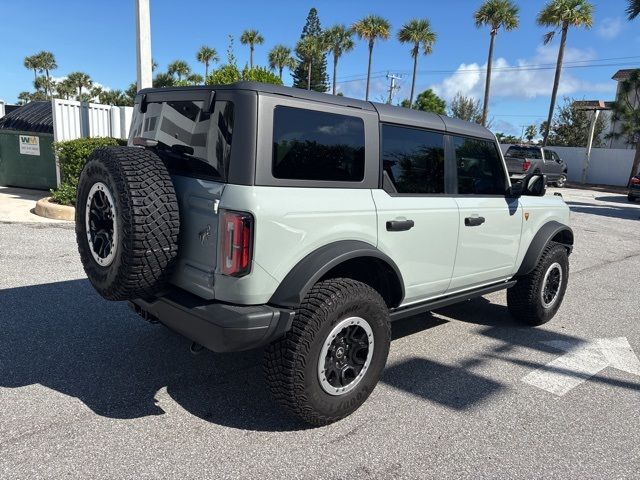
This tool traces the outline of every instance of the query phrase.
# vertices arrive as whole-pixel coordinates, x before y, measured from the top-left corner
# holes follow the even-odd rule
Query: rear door
[[[458,244],[455,266],[450,286],[450,291],[469,289],[508,278],[512,273],[518,253],[522,224],[522,209],[517,199],[507,198],[505,192],[508,185],[504,166],[494,141],[469,137],[451,135],[448,153],[456,166],[457,195],[455,199],[460,211]]]
[[[372,193],[378,215],[378,248],[395,261],[401,272],[405,285],[405,297],[403,305],[413,303],[444,293],[448,288],[454,266],[459,226],[458,208],[454,197],[445,194],[445,178],[444,135],[440,132],[389,124],[381,124],[381,150],[383,177],[383,189],[373,189]]]

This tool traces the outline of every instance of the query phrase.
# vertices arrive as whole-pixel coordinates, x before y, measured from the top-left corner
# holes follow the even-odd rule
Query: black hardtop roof
[[[153,88],[141,90],[136,98],[136,102],[140,101],[141,96],[148,93],[156,93],[174,91],[194,91],[245,90],[280,95],[300,99],[307,100],[377,112],[381,122],[392,123],[429,129],[443,130],[447,132],[494,140],[495,136],[486,128],[478,124],[433,113],[414,110],[403,107],[361,100],[302,89],[248,81],[242,81],[227,85],[214,85],[179,87]]]

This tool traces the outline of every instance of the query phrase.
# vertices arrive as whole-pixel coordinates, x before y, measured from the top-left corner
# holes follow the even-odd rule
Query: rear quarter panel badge
[[[210,225],[207,225],[203,230],[199,232],[199,238],[202,245],[204,245],[209,239],[211,235],[211,229]]]

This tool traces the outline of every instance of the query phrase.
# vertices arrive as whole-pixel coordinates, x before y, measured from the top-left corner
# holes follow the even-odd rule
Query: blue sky
[[[457,92],[481,98],[489,37],[488,29],[475,29],[472,16],[481,2],[477,0],[422,1],[288,0],[225,2],[210,0],[151,0],[153,56],[162,71],[171,60],[186,59],[197,72],[204,68],[195,61],[195,52],[203,43],[215,47],[224,60],[230,34],[235,37],[235,54],[241,67],[248,61],[248,49],[239,43],[238,38],[244,28],[257,28],[265,38],[265,44],[256,48],[255,63],[266,65],[267,52],[276,42],[293,46],[299,37],[309,9],[316,6],[323,28],[338,23],[349,24],[372,12],[385,17],[392,23],[394,38],[375,45],[371,99],[380,100],[385,93],[388,83],[385,77],[387,71],[404,75],[396,100],[408,97],[412,65],[407,46],[395,40],[395,34],[403,23],[414,17],[427,17],[438,36],[432,55],[420,57],[416,91],[431,87],[448,100]],[[57,78],[76,70],[84,71],[105,87],[125,89],[135,79],[134,0],[19,0],[0,0],[0,38],[4,39],[0,52],[0,98],[13,103],[20,91],[32,89],[33,73],[22,66],[24,57],[42,49],[54,51],[60,68],[52,74]],[[516,0],[521,9],[520,28],[512,32],[501,32],[497,37],[490,117],[495,131],[520,134],[521,125],[537,123],[546,118],[558,41],[546,47],[541,44],[545,29],[535,25],[535,15],[544,4],[542,0]],[[624,15],[626,0],[595,0],[595,26],[591,30],[575,29],[570,31],[560,94],[578,98],[612,99],[617,84],[610,78],[618,68],[640,67],[640,20],[628,22]],[[356,48],[341,59],[338,74],[339,89],[349,96],[363,98],[367,63],[367,50],[364,42],[358,42]],[[285,84],[292,82],[285,72]]]

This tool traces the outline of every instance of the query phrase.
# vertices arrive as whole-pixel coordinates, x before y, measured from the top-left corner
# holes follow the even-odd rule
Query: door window
[[[413,128],[409,128],[391,125],[382,125],[382,159],[385,190],[405,194],[435,194],[444,193],[444,134]]]
[[[457,166],[458,188],[458,194],[504,195],[506,187],[506,177],[501,158],[498,152],[495,142],[479,139],[456,136],[452,136]]]

